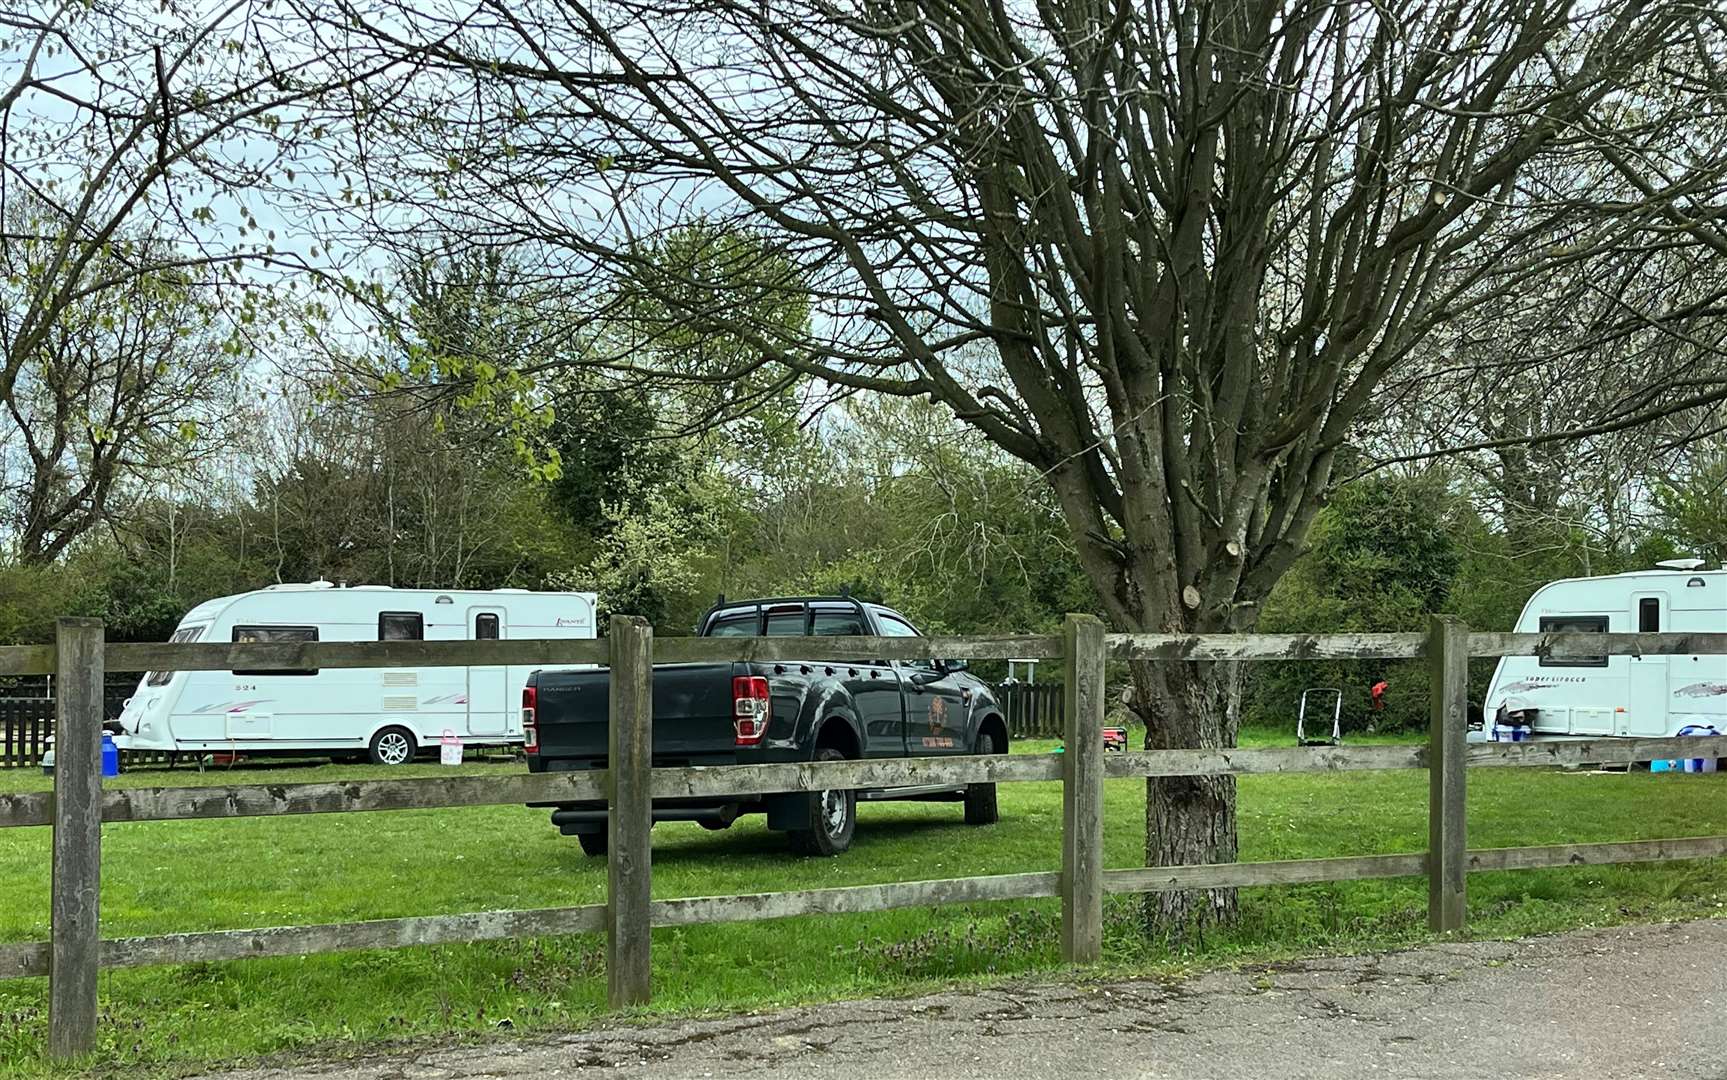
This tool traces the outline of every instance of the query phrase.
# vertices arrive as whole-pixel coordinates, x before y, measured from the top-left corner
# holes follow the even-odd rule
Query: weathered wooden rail
[[[55,673],[59,755],[53,793],[0,795],[0,827],[52,826],[51,940],[0,944],[0,978],[49,976],[51,1055],[74,1058],[95,1044],[97,979],[100,969],[466,942],[581,932],[606,933],[609,1000],[618,1008],[648,1001],[651,927],[874,911],[946,903],[1060,897],[1063,958],[1081,964],[1101,957],[1104,894],[1272,885],[1425,875],[1429,883],[1429,923],[1438,932],[1464,926],[1467,872],[1727,856],[1727,836],[1468,850],[1464,804],[1467,769],[1635,761],[1714,754],[1709,738],[1629,739],[1466,745],[1466,663],[1470,656],[1727,654],[1727,634],[1471,634],[1456,620],[1437,618],[1428,634],[1183,636],[1107,635],[1095,617],[1070,615],[1061,636],[982,638],[656,639],[642,620],[615,617],[608,640],[221,644],[105,644],[97,621],[61,620],[55,645],[0,648],[0,675]],[[613,672],[608,770],[580,773],[201,787],[102,787],[99,754],[104,670],[270,669],[505,664],[608,664]],[[102,940],[98,912],[102,825],[122,822],[464,807],[599,799],[611,804],[606,903]],[[652,769],[651,665],[657,660],[854,662],[862,656],[919,661],[933,656],[970,659],[1059,658],[1064,662],[1064,754],[960,757]],[[651,799],[903,785],[1043,781],[1063,785],[1062,870],[745,895],[651,899]],[[1433,721],[1427,746],[1220,748],[1103,754],[1104,668],[1107,660],[1222,661],[1323,658],[1426,658],[1433,667]],[[1432,777],[1427,851],[1316,859],[1107,870],[1102,862],[1103,782],[1108,778],[1347,771],[1426,768]]]

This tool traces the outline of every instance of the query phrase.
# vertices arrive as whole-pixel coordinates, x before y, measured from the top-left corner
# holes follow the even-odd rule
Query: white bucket
[[[440,765],[455,766],[462,764],[463,754],[463,745],[461,739],[449,729],[445,729],[440,739]]]

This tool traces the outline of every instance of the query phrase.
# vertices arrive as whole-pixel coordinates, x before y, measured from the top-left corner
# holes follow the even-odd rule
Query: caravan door
[[[475,736],[501,736],[507,733],[510,710],[516,703],[511,700],[507,666],[471,666],[466,669],[468,673],[468,734]],[[467,611],[469,637],[473,640],[495,640],[508,638],[507,611],[499,606],[474,606]]]
[[[1616,734],[1623,736],[1661,737],[1668,733],[1668,709],[1670,694],[1668,678],[1669,657],[1664,655],[1627,656],[1628,672],[1626,701],[1618,718]],[[1666,592],[1641,592],[1631,597],[1631,623],[1641,633],[1656,633],[1665,630],[1670,618],[1670,603]]]

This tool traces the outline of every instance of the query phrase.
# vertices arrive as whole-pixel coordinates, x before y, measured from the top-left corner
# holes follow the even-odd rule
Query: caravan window
[[[1606,615],[1571,615],[1567,616],[1544,617],[1540,619],[1539,628],[1541,633],[1608,633],[1609,621]],[[1608,667],[1608,657],[1604,655],[1557,658],[1543,656],[1538,660],[1541,667]]]
[[[1639,599],[1639,633],[1657,633],[1661,631],[1660,602],[1659,598],[1649,597]]]
[[[196,642],[201,636],[205,626],[195,626],[178,629],[169,638],[169,643],[183,643]],[[160,687],[168,684],[176,673],[172,671],[153,671],[146,674],[146,685],[152,687]]]
[[[233,627],[231,641],[235,643],[304,642],[315,642],[319,640],[318,628],[314,626],[280,626],[253,625]],[[265,675],[302,676],[318,674],[318,669],[272,670],[245,670],[235,669],[231,674],[256,676]]]
[[[492,613],[482,613],[475,616],[474,640],[496,640],[500,638],[500,628],[499,615]]]
[[[378,640],[383,641],[416,641],[424,639],[424,616],[420,613],[383,612],[379,616]]]

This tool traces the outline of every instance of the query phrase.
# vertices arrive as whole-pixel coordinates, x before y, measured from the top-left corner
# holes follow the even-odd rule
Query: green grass
[[[545,811],[511,807],[116,825],[104,829],[103,934],[115,936],[601,902],[605,868],[549,826]],[[602,942],[584,937],[104,972],[98,1069],[176,1071],[218,1060],[427,1035],[568,1029],[603,1015]],[[909,992],[940,983],[1058,970],[1053,903],[1024,902],[655,931],[655,1013],[743,1010],[824,998]],[[966,828],[956,804],[866,805],[854,850],[836,860],[797,859],[754,818],[719,834],[677,823],[654,830],[654,895],[661,897],[765,891],[1058,868],[1061,799],[1056,784],[1002,785],[1000,825]],[[1727,833],[1727,777],[1498,769],[1470,773],[1470,843],[1473,847]],[[1419,878],[1244,891],[1242,927],[1175,956],[1135,937],[1130,903],[1111,901],[1106,969],[1158,972],[1314,951],[1379,947],[1423,940],[1425,887]],[[1426,774],[1410,771],[1245,778],[1240,785],[1242,858],[1265,859],[1412,851],[1425,847]],[[1472,933],[1511,935],[1627,920],[1714,914],[1727,896],[1727,860],[1475,875],[1469,880]],[[0,830],[0,940],[43,939],[48,931],[48,831]],[[40,1072],[45,979],[0,983],[0,1069]],[[128,773],[119,784],[282,782],[378,775],[440,774],[429,765],[388,771],[358,767]],[[1143,844],[1143,784],[1123,780],[1107,785],[1106,860],[1112,868],[1137,865]],[[45,790],[47,779],[23,770],[0,774],[0,791]],[[502,776],[520,765],[473,764],[463,772]],[[1287,740],[1274,732],[1248,741]]]

